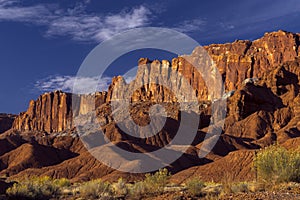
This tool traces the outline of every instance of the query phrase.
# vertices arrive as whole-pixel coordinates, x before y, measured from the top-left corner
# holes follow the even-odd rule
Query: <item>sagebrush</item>
[[[146,176],[144,180],[139,182],[137,182],[132,186],[130,191],[131,197],[134,197],[139,198],[143,196],[148,195],[149,196],[162,194],[169,180],[170,176],[170,174],[167,169],[160,169],[159,171],[153,174],[146,174]]]
[[[194,178],[192,179],[188,181],[187,180],[186,186],[188,194],[192,196],[198,196],[202,194],[202,190],[205,186],[205,185],[203,181],[197,178]]]
[[[45,177],[35,177],[27,178],[16,183],[10,188],[8,188],[6,192],[7,194],[10,199],[29,199],[27,200],[35,199],[39,200],[40,199],[46,199],[57,196],[60,192],[61,187],[62,188],[70,185],[70,182],[66,179],[57,179],[55,180],[47,176],[43,176]]]
[[[82,198],[87,199],[97,199],[104,196],[111,196],[113,192],[111,186],[108,182],[104,182],[100,179],[95,179],[97,180],[93,180],[83,183],[79,188],[79,193]]]
[[[272,145],[261,150],[257,153],[254,162],[254,167],[256,171],[258,180],[268,183],[277,183],[294,181],[295,182],[300,182],[300,152],[297,150],[288,150],[278,145]]]

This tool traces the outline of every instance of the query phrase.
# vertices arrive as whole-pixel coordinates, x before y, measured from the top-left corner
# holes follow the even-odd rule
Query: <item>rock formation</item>
[[[132,102],[146,101],[159,102],[177,102],[176,91],[188,91],[192,94],[185,96],[190,96],[194,95],[201,101],[212,100],[208,93],[206,86],[201,74],[197,72],[189,60],[183,57],[174,58],[171,62],[164,60],[160,61],[156,60],[152,61],[146,58],[139,59],[139,66],[135,80],[128,85],[121,76],[113,78],[112,83],[107,92],[98,92],[96,96],[79,98],[78,113],[86,113],[90,109],[97,107],[106,102],[107,103],[113,100],[124,99],[130,97]],[[300,42],[299,35],[283,31],[266,33],[263,37],[252,42],[238,40],[232,43],[220,44],[214,44],[204,47],[216,65],[224,80],[226,91],[231,91],[236,89],[246,78],[257,78],[262,77],[263,73],[287,61],[293,61],[295,57],[300,56],[299,46]],[[22,131],[32,131],[59,132],[73,128],[72,118],[71,95],[57,91],[41,95],[37,101],[31,101],[28,110],[18,116],[13,125],[14,129]],[[175,76],[177,72],[183,75],[184,79],[192,86],[193,90],[189,91],[188,86]],[[191,60],[202,53],[202,49],[196,48],[190,56]],[[160,80],[167,79],[169,80],[167,87],[162,85]],[[159,84],[147,84],[145,83],[157,82]],[[130,90],[131,94],[125,93]]]
[[[6,114],[0,113],[0,134],[12,128],[13,123],[15,119],[16,115]]]
[[[71,95],[58,91],[42,94],[36,101],[30,100],[29,107],[27,111],[19,115],[14,122],[13,128],[16,130],[25,131],[44,131],[49,133],[54,132],[58,132],[63,131],[67,129],[71,129],[72,127]]]
[[[262,38],[252,41],[242,41],[238,40],[232,43],[220,44],[214,44],[204,47],[215,63],[225,84],[226,93],[222,98],[227,99],[227,113],[222,133],[216,145],[210,154],[204,159],[199,159],[197,153],[203,144],[212,113],[211,108],[216,102],[215,97],[210,95],[201,74],[196,71],[189,59],[196,61],[202,49],[197,47],[189,57],[181,56],[172,60],[152,61],[146,58],[140,58],[136,79],[127,84],[122,76],[114,77],[108,91],[98,92],[92,95],[74,95],[58,91],[43,94],[35,101],[31,101],[27,111],[17,116],[13,124],[13,128],[0,136],[0,144],[6,144],[5,149],[0,151],[1,174],[5,173],[13,176],[38,175],[50,175],[56,177],[66,177],[76,181],[99,177],[110,180],[120,176],[128,177],[132,180],[141,177],[122,173],[101,164],[87,152],[80,140],[75,133],[73,116],[84,115],[94,111],[98,121],[108,139],[126,150],[136,152],[148,152],[166,145],[172,140],[181,121],[180,114],[190,107],[195,100],[200,103],[197,108],[187,114],[200,116],[197,135],[186,153],[179,159],[170,165],[169,169],[174,173],[181,172],[173,176],[173,179],[181,181],[188,177],[199,176],[209,181],[213,178],[217,181],[227,171],[239,179],[252,179],[254,175],[250,166],[255,150],[277,142],[288,147],[293,147],[299,145],[300,127],[300,95],[299,91],[300,83],[300,35],[282,31],[266,33]],[[164,107],[166,111],[167,119],[166,124],[156,135],[146,138],[138,138],[125,133],[117,126],[115,113],[120,113],[123,117],[125,110],[124,105],[129,107],[128,117],[124,120],[124,124],[130,128],[129,117],[138,125],[145,126],[151,122],[149,115],[151,106],[157,103]],[[48,149],[52,159],[48,162],[37,157],[38,152]],[[19,152],[30,152],[33,156],[18,158]],[[119,109],[112,110],[112,102],[120,102]],[[185,92],[187,98],[183,98],[175,91]],[[161,79],[167,81],[167,87],[160,84]],[[10,164],[11,159],[17,160],[14,165]],[[175,73],[180,73],[184,77],[178,78]],[[185,102],[183,108],[178,105]],[[190,84],[193,90],[187,89]],[[124,99],[130,101],[124,103]]]

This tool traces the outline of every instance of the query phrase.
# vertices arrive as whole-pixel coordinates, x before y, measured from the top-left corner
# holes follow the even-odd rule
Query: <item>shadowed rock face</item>
[[[6,194],[6,190],[10,187],[13,185],[5,182],[6,181],[0,180],[0,194]]]
[[[15,119],[16,115],[4,114],[0,114],[0,134],[12,128],[13,123]]]
[[[163,147],[171,141],[180,123],[180,112],[178,104],[184,102],[189,107],[188,99],[182,99],[180,103],[174,92],[174,88],[180,91],[185,91],[189,88],[184,84],[171,84],[169,88],[154,84],[146,84],[150,80],[165,78],[179,82],[171,71],[181,73],[193,89],[190,96],[195,95],[200,104],[200,109],[189,115],[200,115],[198,134],[187,152],[178,160],[170,165],[169,169],[174,173],[181,172],[172,179],[181,181],[188,177],[197,176],[209,181],[213,179],[218,180],[226,170],[239,179],[250,179],[254,176],[250,167],[253,157],[253,150],[278,142],[288,147],[297,145],[300,134],[300,96],[299,92],[300,82],[299,34],[277,31],[279,32],[267,33],[260,39],[253,41],[236,41],[232,43],[210,45],[205,47],[221,74],[226,88],[227,114],[221,137],[212,151],[203,161],[197,157],[197,153],[201,147],[210,122],[211,110],[214,100],[209,94],[202,77],[184,57],[175,58],[170,62],[165,60],[161,61],[144,58],[140,58],[136,79],[127,84],[121,76],[114,77],[108,91],[98,92],[94,95],[73,95],[59,91],[43,94],[35,101],[31,101],[28,110],[15,118],[13,129],[0,139],[4,143],[8,142],[7,149],[2,151],[8,155],[0,156],[0,162],[5,164],[1,173],[6,172],[17,176],[34,175],[50,175],[56,177],[65,177],[75,180],[84,180],[101,177],[107,180],[117,179],[120,175],[132,181],[139,177],[116,171],[100,163],[87,152],[78,137],[74,137],[74,123],[71,118],[80,114],[86,114],[94,110],[105,135],[117,145],[124,149],[134,152],[148,152]],[[110,102],[128,98],[126,91],[131,91],[129,109],[130,115],[138,125],[144,126],[151,122],[149,115],[149,108],[154,104],[158,103],[164,107],[168,115],[167,122],[163,128],[155,135],[146,139],[130,136],[120,130],[114,120]],[[39,152],[45,146],[50,146],[49,154],[58,156],[47,162],[37,157],[23,159],[15,158],[14,152],[28,151]],[[6,158],[14,158],[28,164],[26,168],[19,162],[18,174]],[[202,50],[197,47],[189,58],[196,58]],[[124,120],[124,124],[130,130],[131,124]],[[120,109],[114,112],[123,113],[126,109]],[[76,109],[72,110],[72,104],[76,105]],[[28,142],[35,145],[23,145]],[[232,163],[227,166],[221,163]],[[60,159],[63,155],[66,160]],[[19,140],[13,135],[18,135]]]

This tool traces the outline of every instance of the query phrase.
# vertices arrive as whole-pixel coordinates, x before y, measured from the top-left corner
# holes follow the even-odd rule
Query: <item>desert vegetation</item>
[[[18,180],[14,183],[12,187],[8,188],[6,192],[9,200],[10,199],[40,200],[60,198],[62,196],[73,196],[85,199],[97,199],[101,198],[116,199],[121,198],[140,199],[144,197],[154,196],[162,194],[164,192],[164,188],[167,186],[170,175],[167,169],[162,169],[153,174],[146,174],[144,180],[136,182],[133,184],[129,184],[121,178],[116,182],[114,183],[105,182],[100,179],[97,179],[82,183],[71,184],[70,181],[64,178],[60,179],[53,179],[47,176],[41,177],[35,177]]]
[[[288,150],[278,145],[273,145],[260,150],[257,154],[254,161],[254,169],[256,170],[258,181],[261,181],[265,183],[273,184],[287,182],[300,182],[300,151],[296,150]]]
[[[63,178],[61,179],[53,179],[47,176],[43,176],[45,177],[34,177],[21,180],[18,180],[18,183],[14,183],[12,187],[7,189],[7,194],[10,200],[11,199],[38,199],[36,200],[43,199],[48,199],[56,196],[60,194],[60,192],[64,187],[68,187],[71,185],[68,179]]]
[[[75,183],[71,184],[69,180],[65,179],[53,179],[49,177],[35,177],[19,180],[10,187],[7,191],[8,199],[67,199],[148,199],[157,197],[166,198],[184,199],[188,198],[213,199],[225,199],[229,196],[237,198],[244,194],[251,195],[259,194],[266,198],[272,198],[269,195],[279,191],[295,191],[299,188],[300,174],[300,152],[293,150],[288,150],[278,145],[273,145],[258,151],[257,152],[253,161],[253,168],[257,175],[257,179],[250,182],[235,182],[234,180],[224,176],[224,181],[219,183],[211,182],[206,182],[196,177],[192,177],[181,184],[175,184],[170,182],[170,174],[167,169],[163,169],[151,174],[146,174],[143,180],[132,183],[128,183],[122,178],[113,183],[105,182],[100,179],[93,180],[82,183]]]
[[[205,185],[203,181],[202,180],[197,178],[194,178],[190,180],[186,183],[186,187],[188,194],[190,194],[192,196],[197,196],[201,195],[202,191],[202,189],[203,189]]]
[[[150,196],[154,195],[154,196],[162,194],[164,191],[164,189],[167,185],[168,181],[170,177],[170,174],[167,169],[162,169],[152,175],[150,174],[146,174],[145,179],[142,181],[137,182],[130,187],[130,197],[139,199],[146,196]]]
[[[112,190],[111,186],[108,182],[104,182],[100,179],[96,179],[98,180],[93,180],[86,182],[79,186],[79,194],[82,198],[87,199],[99,199],[100,197],[109,196],[107,197],[112,196]]]

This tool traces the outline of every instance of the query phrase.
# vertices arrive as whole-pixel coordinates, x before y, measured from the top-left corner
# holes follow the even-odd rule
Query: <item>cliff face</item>
[[[78,106],[78,110],[74,114],[82,113],[83,114],[96,107],[114,100],[127,99],[130,97],[132,102],[148,101],[155,102],[176,102],[178,99],[173,91],[184,91],[187,97],[195,96],[200,101],[212,100],[214,98],[210,96],[202,77],[184,57],[174,58],[171,62],[166,60],[160,61],[156,60],[152,61],[146,58],[140,59],[137,74],[135,80],[128,85],[123,78],[119,76],[113,78],[112,83],[107,92],[100,92],[90,96],[79,96],[73,99]],[[264,73],[287,61],[293,61],[295,57],[300,56],[299,44],[300,44],[299,34],[295,34],[282,31],[267,33],[261,38],[254,41],[236,41],[232,43],[220,44],[214,44],[204,47],[215,63],[221,74],[227,91],[236,90],[246,78],[250,78],[254,77],[261,78]],[[29,131],[60,132],[73,128],[72,116],[72,95],[57,91],[42,95],[35,101],[31,101],[28,110],[17,117],[13,125],[13,129],[23,131]],[[167,77],[167,84],[170,88],[155,84],[146,84],[150,81],[160,83]],[[196,48],[189,57],[193,59],[197,58],[202,49]],[[187,84],[181,79],[176,76],[177,72],[182,74]],[[180,99],[183,101],[188,101],[191,99]],[[194,89],[189,91],[189,85]]]
[[[279,32],[266,33],[263,37],[252,42],[250,41],[236,41],[232,43],[222,44],[215,44],[205,47],[212,58],[216,63],[220,71],[225,78],[225,85],[228,90],[234,90],[245,79],[251,77],[261,77],[264,72],[273,68],[284,62],[294,60],[295,56],[300,56],[300,52],[299,47],[300,43],[299,34],[295,34],[283,31],[277,31]],[[194,52],[195,54],[197,51],[197,47]]]
[[[28,110],[22,113],[16,117],[12,126],[14,130],[23,131],[39,131],[48,133],[65,131],[74,128],[73,123],[73,113],[72,104],[74,107],[74,115],[85,114],[106,102],[107,92],[98,92],[94,95],[73,95],[69,93],[65,93],[61,91],[55,91],[41,95],[36,101],[32,100],[30,101]]]
[[[7,114],[1,114],[0,112],[0,134],[8,130],[12,127],[14,120],[16,116],[15,115]]]
[[[282,31],[266,33],[263,37],[252,42],[239,40],[232,43],[220,44],[214,44],[204,47],[216,65],[222,77],[227,91],[235,90],[245,79],[255,77],[260,78],[264,72],[273,69],[277,66],[287,61],[293,61],[295,57],[300,56],[299,44],[300,44],[299,34],[295,34]],[[123,97],[124,91],[130,91],[142,83],[146,83],[161,80],[166,77],[170,80],[168,83],[169,89],[160,85],[151,84],[137,90],[132,94],[132,101],[143,101],[148,100],[162,102],[175,102],[176,98],[172,91],[188,91],[187,85],[182,84],[182,80],[175,76],[174,71],[182,74],[187,83],[191,85],[194,91],[192,93],[200,100],[212,100],[213,97],[210,97],[205,83],[201,75],[189,61],[197,59],[203,53],[202,48],[195,48],[192,54],[186,57],[173,58],[171,63],[165,60],[160,61],[156,60],[152,61],[146,58],[139,59],[139,66],[135,82],[130,84],[129,86],[125,84],[124,80],[120,80],[121,77],[114,79],[113,87],[117,87],[114,98],[118,99]]]
[[[56,92],[46,93],[42,95],[35,101],[30,101],[28,110],[25,112],[20,114],[15,120],[13,125],[13,129],[24,131],[44,131],[49,133],[54,132],[58,132],[73,128],[72,127],[71,94],[67,94],[59,91],[54,91]]]
[[[72,115],[85,114],[96,108],[97,119],[106,137],[117,146],[129,152],[150,152],[170,144],[177,132],[182,119],[180,114],[184,113],[200,121],[198,131],[192,143],[182,157],[170,165],[169,169],[173,173],[172,179],[181,183],[184,179],[197,176],[206,181],[222,181],[225,172],[239,181],[254,180],[255,175],[251,167],[254,156],[254,151],[275,143],[291,149],[296,149],[300,142],[300,72],[299,35],[281,31],[266,34],[260,39],[253,41],[238,41],[226,44],[212,45],[205,47],[215,62],[225,82],[227,92],[227,114],[222,131],[217,143],[204,160],[199,159],[198,155],[211,120],[212,108],[218,100],[206,101],[213,98],[209,95],[201,75],[196,72],[188,61],[182,57],[175,58],[170,62],[165,60],[160,61],[143,58],[139,60],[139,67],[135,80],[127,84],[122,76],[114,77],[108,91],[98,92],[94,95],[74,95],[57,91],[41,95],[36,101],[31,101],[28,110],[18,116],[14,122],[13,128],[20,131],[10,131],[0,135],[0,170],[0,174],[19,177],[26,177],[26,175],[46,175],[58,178],[64,177],[77,181],[99,178],[103,180],[118,180],[120,173],[97,161],[87,150],[82,142],[85,136],[79,138],[74,136],[73,131],[69,134],[63,134],[73,128]],[[119,118],[125,128],[131,130],[131,134],[137,129],[131,122],[131,117],[138,126],[145,126],[158,119],[149,117],[149,113],[160,113],[160,110],[152,107],[157,102],[164,107],[168,117],[163,127],[158,123],[148,129],[135,132],[144,136],[128,134],[119,127],[117,113],[126,118]],[[188,97],[195,95],[197,100],[205,100],[198,109],[199,115],[192,112],[185,113],[180,111],[178,101],[182,101],[188,106],[193,105],[188,102],[191,98],[181,98],[177,96],[182,91],[187,92],[189,84],[194,88]],[[127,99],[129,95],[131,101],[129,106],[125,104],[112,111],[112,102]],[[165,86],[146,83],[150,80],[154,82],[164,78],[171,81]],[[182,79],[175,76],[174,71],[182,74],[187,81],[187,85],[183,83]],[[195,59],[202,49],[196,48],[190,57]],[[136,181],[132,174],[123,174],[125,179],[129,177],[130,181]],[[139,159],[135,160],[127,159],[128,163],[132,162],[139,163]],[[83,115],[83,124],[86,116],[94,119],[92,115]],[[107,155],[112,160],[120,159],[111,155]],[[152,136],[146,135],[150,132],[157,132]],[[54,133],[45,136],[43,132]],[[192,133],[187,128],[185,134]],[[180,91],[174,95],[174,90]],[[64,132],[58,135],[54,132]]]

